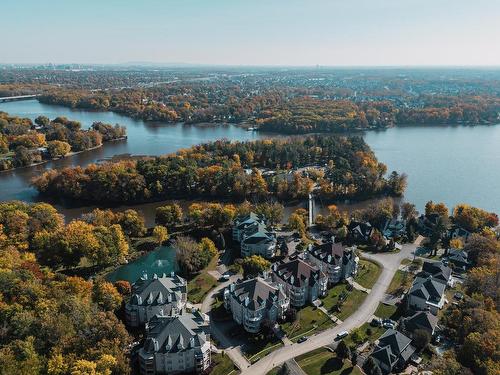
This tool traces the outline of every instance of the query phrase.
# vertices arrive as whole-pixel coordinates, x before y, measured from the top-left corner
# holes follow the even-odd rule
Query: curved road
[[[379,302],[383,300],[386,291],[390,283],[402,260],[411,257],[417,247],[417,243],[403,245],[403,249],[398,253],[389,253],[371,254],[363,253],[363,257],[376,262],[382,266],[382,271],[377,281],[364,301],[354,313],[340,324],[334,327],[312,336],[306,341],[300,344],[296,343],[291,345],[285,346],[273,352],[252,365],[242,369],[241,375],[264,375],[273,368],[296,356],[304,354],[318,348],[331,344],[338,333],[345,330],[349,331],[360,326],[370,319],[378,307]]]

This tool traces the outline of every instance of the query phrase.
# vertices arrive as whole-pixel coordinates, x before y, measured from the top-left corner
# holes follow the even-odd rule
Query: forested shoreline
[[[319,98],[296,93],[286,94],[271,90],[258,95],[242,96],[230,95],[221,101],[205,93],[200,98],[199,88],[183,88],[193,93],[185,95],[180,87],[169,87],[162,90],[158,88],[153,90],[133,89],[93,92],[82,90],[56,90],[42,95],[39,99],[41,103],[62,105],[74,108],[114,112],[142,120],[170,122],[184,122],[189,124],[226,122],[251,124],[263,131],[290,134],[300,134],[320,132],[340,132],[354,130],[376,128],[385,128],[402,125],[425,125],[492,124],[497,122],[500,109],[500,99],[493,96],[441,96],[421,95],[414,105],[399,106],[388,100],[369,100],[355,101],[348,99]]]
[[[329,200],[338,199],[365,198],[382,195],[401,195],[406,187],[406,175],[395,172],[386,177],[387,167],[378,161],[373,153],[361,137],[311,136],[304,138],[295,138],[246,142],[232,142],[223,140],[191,147],[166,156],[132,161],[125,161],[48,171],[34,180],[34,185],[40,193],[55,197],[107,204],[136,203],[186,197],[212,199],[216,198],[240,201],[248,199],[265,201],[272,196],[282,201],[307,198],[312,191]]]
[[[64,157],[70,154],[93,149],[99,147],[105,142],[126,138],[126,128],[117,124],[113,125],[100,122],[93,123],[90,129],[83,130],[80,122],[67,119],[66,117],[57,117],[52,120],[45,116],[38,116],[34,122],[27,118],[16,117],[0,111],[0,171],[37,164],[44,161]]]

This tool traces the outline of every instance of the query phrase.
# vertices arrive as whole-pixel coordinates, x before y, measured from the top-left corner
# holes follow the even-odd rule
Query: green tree
[[[155,221],[157,224],[165,226],[169,228],[173,227],[173,226],[181,224],[182,220],[182,209],[179,205],[174,203],[156,208]]]
[[[92,297],[95,303],[96,303],[102,308],[107,311],[114,311],[118,310],[121,306],[123,299],[122,295],[118,291],[113,284],[108,282],[102,281],[96,281],[93,286],[93,290]]]
[[[251,255],[253,256],[243,258],[242,264],[243,274],[245,278],[258,276],[261,273],[270,269],[271,264],[269,261],[258,255]]]
[[[343,362],[345,359],[349,359],[351,356],[351,352],[344,340],[341,340],[338,344],[336,350],[335,349],[338,358],[340,358]]]
[[[128,209],[122,213],[118,214],[118,223],[122,228],[124,233],[129,236],[134,237],[142,237],[146,232],[145,222],[144,217],[134,210]]]
[[[294,213],[289,217],[288,224],[289,228],[298,232],[301,236],[305,236],[306,226],[305,222],[303,218],[303,217],[296,213]]]

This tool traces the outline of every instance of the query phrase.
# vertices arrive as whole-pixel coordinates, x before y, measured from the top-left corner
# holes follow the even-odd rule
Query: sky
[[[0,63],[121,63],[140,62],[224,65],[340,66],[470,66],[500,66],[500,0],[196,0],[0,0]]]

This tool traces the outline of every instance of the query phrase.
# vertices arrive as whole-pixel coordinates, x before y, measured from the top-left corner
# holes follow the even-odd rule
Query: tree
[[[71,370],[71,375],[97,375],[96,371],[97,365],[95,362],[81,359],[76,361]]]
[[[419,350],[423,350],[430,343],[431,337],[428,331],[421,329],[415,329],[413,333],[412,338],[414,346]]]
[[[163,226],[159,225],[156,225],[153,230],[153,236],[155,240],[158,245],[162,245],[165,241],[167,241],[169,237],[167,228]]]
[[[292,230],[296,230],[301,236],[305,236],[306,226],[303,217],[296,213],[294,213],[289,217],[288,224],[289,228]]]
[[[433,214],[437,214],[440,216],[444,216],[448,217],[449,215],[449,211],[447,207],[444,203],[436,203],[436,204],[432,201],[428,201],[425,206],[425,216],[429,216]]]
[[[181,208],[178,204],[174,203],[175,204],[171,204],[159,207],[156,209],[155,220],[156,223],[170,228],[175,225],[179,225],[181,222],[183,213]]]
[[[255,277],[262,273],[270,268],[271,264],[269,261],[258,255],[252,255],[252,256],[244,258],[242,262],[243,274],[245,278]]]
[[[41,115],[35,119],[35,123],[40,126],[43,127],[45,127],[49,125],[50,124],[50,120],[48,117]]]
[[[71,151],[71,147],[69,143],[61,141],[55,140],[51,141],[49,141],[47,145],[47,150],[51,158],[62,157],[66,155]]]
[[[342,363],[345,359],[349,359],[351,356],[351,352],[344,340],[341,340],[338,344],[336,350],[337,357],[341,359],[342,361]]]
[[[408,222],[410,219],[416,217],[418,213],[414,204],[408,202],[404,202],[401,206],[401,213],[402,219]]]
[[[131,293],[131,283],[125,280],[119,280],[114,283],[114,286],[119,293],[123,296],[129,296]]]
[[[108,282],[102,281],[96,281],[93,286],[93,298],[94,302],[98,304],[102,308],[107,311],[116,311],[121,306],[123,299],[122,295],[118,291],[113,284]]]
[[[125,234],[132,237],[142,237],[146,232],[145,222],[144,217],[134,210],[128,209],[122,213],[118,214],[118,223],[122,228]]]

